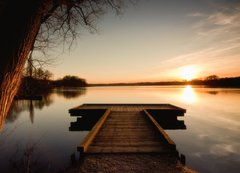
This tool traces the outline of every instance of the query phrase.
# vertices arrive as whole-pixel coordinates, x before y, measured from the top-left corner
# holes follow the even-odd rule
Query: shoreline
[[[120,154],[89,154],[81,159],[79,163],[67,170],[66,169],[66,173],[94,173],[98,172],[107,173],[121,173],[125,172],[132,173],[157,173],[161,172],[168,173],[196,173],[198,172],[184,165],[176,158],[166,154],[143,154],[145,153],[137,154],[132,153],[130,154],[118,153]]]

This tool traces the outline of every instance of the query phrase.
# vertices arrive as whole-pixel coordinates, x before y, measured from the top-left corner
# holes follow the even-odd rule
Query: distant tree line
[[[221,78],[216,75],[211,75],[209,76],[208,76],[203,79],[195,79],[191,81],[178,81],[154,82],[144,82],[126,83],[115,83],[97,84],[88,84],[88,86],[140,86],[164,85],[204,85],[212,87],[240,87],[240,77],[233,77],[225,78]]]
[[[195,85],[205,85],[215,87],[240,87],[240,77],[231,77],[221,78],[216,75],[211,75],[202,80],[198,79],[192,80],[190,83],[190,84]]]
[[[118,83],[96,84],[88,84],[85,79],[81,78],[77,76],[69,75],[64,76],[64,77],[57,80],[51,80],[52,76],[53,76],[52,73],[47,70],[44,70],[40,68],[32,72],[32,76],[29,76],[25,73],[22,78],[22,80],[19,91],[18,91],[17,95],[36,95],[48,92],[50,92],[52,88],[59,87],[75,87],[98,86],[144,86],[149,85],[147,86],[154,85],[188,85],[186,84],[193,85],[203,85],[213,87],[240,87],[240,77],[221,78],[216,75],[210,75],[203,79],[195,79],[191,81],[178,81],[156,82],[147,82],[125,83]]]
[[[50,71],[42,69],[43,68],[37,68],[32,71],[31,70],[31,75],[30,75],[28,70],[24,71],[19,89],[17,93],[17,96],[19,96],[40,95],[45,94],[51,91],[53,88],[58,87],[83,87],[87,86],[87,83],[85,79],[80,78],[77,76],[66,75],[66,76],[62,78],[57,80],[53,80],[51,79],[53,75]]]
[[[127,83],[113,83],[97,84],[98,83],[92,84],[88,84],[88,86],[139,86],[154,85],[183,85],[187,82],[177,81],[169,81],[165,82],[143,82]]]

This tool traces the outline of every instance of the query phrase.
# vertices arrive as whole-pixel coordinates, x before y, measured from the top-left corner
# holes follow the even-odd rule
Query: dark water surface
[[[224,172],[238,173],[240,169],[240,89],[227,88],[212,88],[184,86],[128,86],[124,87],[92,87],[84,89],[74,88],[62,89],[54,90],[51,94],[44,96],[43,101],[14,101],[11,111],[5,122],[4,127],[0,135],[0,172],[16,172],[25,171],[29,169],[35,172],[53,172],[66,169],[71,163],[71,156],[78,157],[77,146],[84,138],[89,130],[77,131],[69,131],[70,123],[76,121],[76,117],[71,117],[67,110],[84,103],[168,103],[185,108],[188,112],[180,119],[185,121],[186,129],[178,130],[166,130],[177,146],[178,151],[186,156],[186,165],[202,173],[226,173]]]

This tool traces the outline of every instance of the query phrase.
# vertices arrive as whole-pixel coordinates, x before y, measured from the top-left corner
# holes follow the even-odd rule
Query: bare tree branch
[[[57,46],[59,42],[63,42],[63,49],[67,43],[69,49],[70,49],[74,41],[79,34],[81,29],[87,29],[91,32],[96,32],[95,21],[106,11],[109,6],[117,13],[115,14],[120,14],[123,4],[123,0],[44,0],[45,6],[43,9],[44,10],[44,14],[42,18],[42,25],[36,37],[35,43],[30,54],[32,66],[41,67],[54,61],[48,57],[46,51]],[[39,52],[47,58],[43,59],[35,58],[32,57],[32,51]]]

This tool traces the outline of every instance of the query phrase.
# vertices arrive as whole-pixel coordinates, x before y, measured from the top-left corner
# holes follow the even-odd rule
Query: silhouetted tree
[[[93,24],[96,18],[105,11],[109,5],[118,12],[119,12],[121,5],[121,0],[0,0],[0,19],[1,23],[0,32],[0,36],[2,44],[1,49],[0,76],[0,126],[1,126],[6,116],[18,88],[20,79],[25,63],[34,47],[34,42],[37,47],[48,47],[49,40],[54,40],[60,37],[69,42],[68,38],[74,39],[78,33],[76,28],[80,25],[84,26],[89,26],[90,29],[94,29]]]
[[[29,77],[35,77],[35,78],[37,77],[33,75],[36,75],[37,71],[39,71],[39,69],[44,69],[42,68],[46,65],[52,64],[53,60],[54,60],[53,58],[49,58],[45,59],[38,57],[33,58],[33,52],[32,50],[28,58],[27,62],[27,66],[25,67],[23,75]],[[53,75],[48,72],[50,71],[45,70],[44,72],[45,74],[49,73],[50,76],[47,77],[49,78]],[[42,50],[43,51],[44,51],[43,47]]]
[[[46,70],[43,70],[42,68],[38,68],[34,70],[33,75],[32,77],[39,80],[49,80],[53,75],[50,71]]]
[[[74,76],[68,75],[59,80],[55,81],[55,83],[57,86],[72,87],[85,87],[87,84],[86,80],[78,77],[79,76]]]
[[[216,75],[211,75],[209,76],[208,76],[204,79],[208,81],[211,80],[216,80],[220,78]]]

